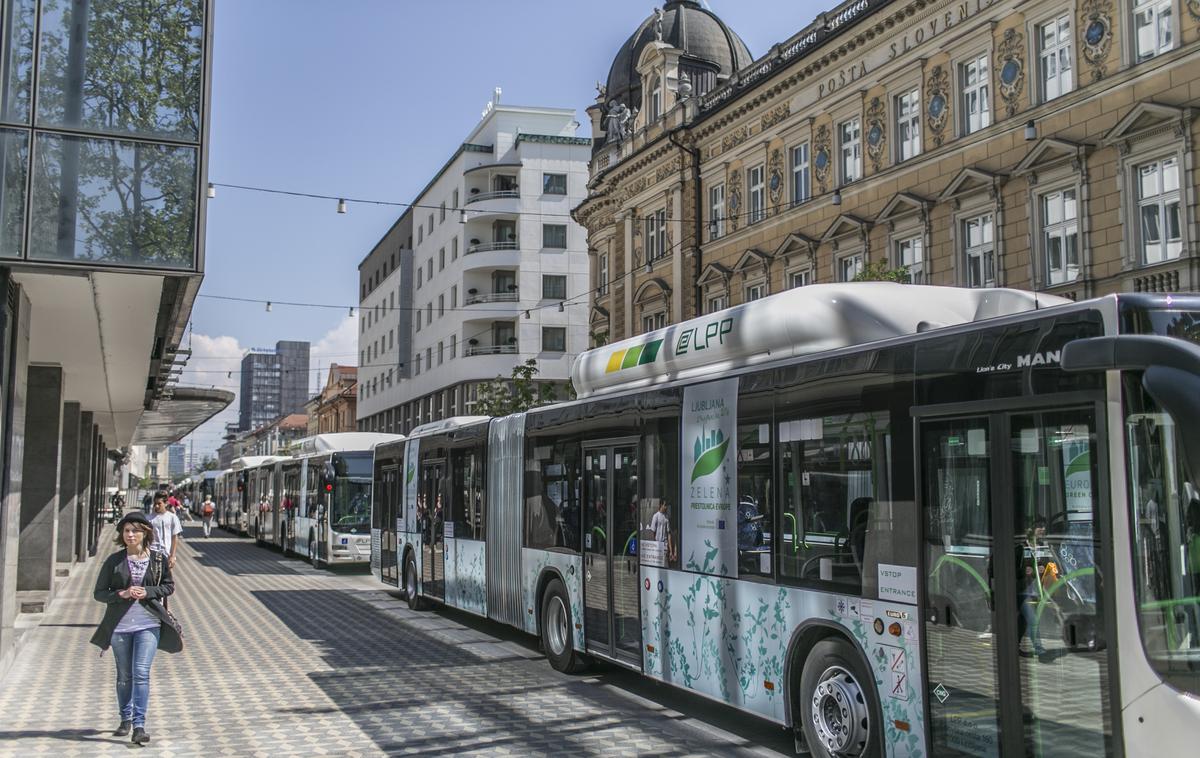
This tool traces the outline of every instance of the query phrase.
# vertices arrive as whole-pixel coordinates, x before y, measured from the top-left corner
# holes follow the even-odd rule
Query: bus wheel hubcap
[[[406,568],[406,588],[409,598],[415,597],[416,593],[416,586],[415,571]]]
[[[862,689],[851,673],[838,665],[827,669],[821,676],[813,694],[811,704],[812,724],[819,740],[834,755],[854,756],[863,755],[866,749],[869,736],[869,719],[865,696]]]
[[[549,617],[546,621],[548,634],[548,641],[553,655],[560,655],[566,650],[568,633],[567,616],[566,610],[561,597],[555,596],[551,601],[549,608]]]

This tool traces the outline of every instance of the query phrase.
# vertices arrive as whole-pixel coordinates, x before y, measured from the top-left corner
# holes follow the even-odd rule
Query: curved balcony
[[[519,346],[515,344],[509,345],[468,345],[464,351],[466,357],[497,355],[506,355],[517,354],[519,351]]]
[[[518,241],[482,241],[476,242],[474,240],[467,246],[466,253],[468,255],[498,251],[520,251],[520,245]]]
[[[479,304],[502,303],[515,303],[519,302],[519,293],[515,291],[507,292],[484,292],[472,295],[469,289],[467,297],[464,300],[464,306],[469,306]]]
[[[466,200],[466,205],[470,205],[496,199],[509,198],[514,198],[519,199],[520,193],[518,189],[511,189],[507,190],[500,190],[469,195]]]

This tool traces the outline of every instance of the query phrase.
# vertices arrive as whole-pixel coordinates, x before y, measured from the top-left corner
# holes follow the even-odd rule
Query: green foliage
[[[489,382],[481,384],[479,388],[476,409],[479,414],[495,417],[499,417],[528,410],[534,407],[558,401],[558,387],[550,383],[539,383],[534,380],[538,372],[536,359],[529,359],[523,363],[514,366],[511,377],[507,378],[500,376]]]
[[[910,283],[911,278],[906,265],[895,268],[891,268],[886,260],[881,259],[877,261],[868,262],[864,269],[855,276],[852,281],[886,281],[902,283]]]

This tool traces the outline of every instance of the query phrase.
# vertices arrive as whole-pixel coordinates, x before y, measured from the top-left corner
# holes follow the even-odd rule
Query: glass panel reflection
[[[177,0],[167,3],[146,3],[139,0],[91,0],[87,4],[62,0],[42,0],[37,116],[39,124],[194,141],[199,140],[200,108],[203,87],[202,64],[203,0]]]
[[[28,124],[30,115],[30,98],[32,86],[34,32],[36,11],[36,0],[11,0],[5,3],[3,27],[0,31],[0,53],[3,57],[0,63],[4,78],[0,92],[0,119],[9,122]]]
[[[21,257],[25,222],[25,190],[28,167],[28,131],[0,129],[0,257]]]
[[[36,142],[36,169],[33,179],[32,210],[29,254],[31,258],[85,261],[185,269],[194,267],[197,150],[193,148],[38,134]]]

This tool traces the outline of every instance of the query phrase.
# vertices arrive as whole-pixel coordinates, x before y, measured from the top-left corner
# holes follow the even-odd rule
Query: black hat
[[[132,511],[125,514],[119,521],[116,526],[119,533],[127,523],[135,523],[153,528],[150,520],[140,511]]]

